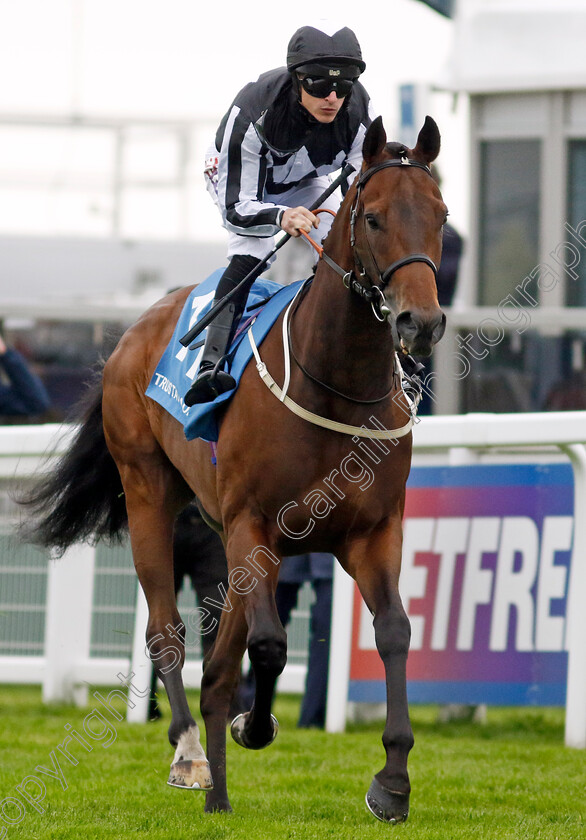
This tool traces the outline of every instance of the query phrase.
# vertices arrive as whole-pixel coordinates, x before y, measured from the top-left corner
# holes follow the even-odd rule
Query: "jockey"
[[[353,31],[346,27],[329,32],[305,25],[295,32],[288,45],[287,66],[266,72],[239,92],[217,131],[214,145],[206,160],[207,186],[219,209],[228,235],[228,265],[217,285],[214,304],[221,299],[251,272],[260,267],[243,289],[218,314],[208,327],[202,359],[197,377],[184,398],[188,406],[213,400],[217,395],[235,387],[233,376],[223,370],[224,358],[245,305],[250,286],[263,267],[260,262],[272,249],[275,235],[282,230],[296,238],[303,231],[310,233],[323,241],[332,222],[329,214],[320,220],[308,209],[329,185],[329,175],[350,162],[358,172],[362,162],[362,144],[367,129],[374,117],[368,94],[358,80],[365,67],[358,41]],[[339,202],[332,196],[324,206],[336,210]]]

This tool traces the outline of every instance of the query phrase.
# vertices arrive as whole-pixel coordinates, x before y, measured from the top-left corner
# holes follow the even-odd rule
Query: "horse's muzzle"
[[[444,333],[446,324],[446,316],[439,308],[430,312],[416,311],[403,311],[396,317],[396,328],[402,348],[412,355],[424,357],[430,356],[434,345],[441,339]]]

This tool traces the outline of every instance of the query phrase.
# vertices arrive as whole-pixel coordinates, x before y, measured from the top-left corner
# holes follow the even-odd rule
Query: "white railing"
[[[548,447],[550,460],[552,449],[567,456],[572,464],[574,477],[574,529],[567,610],[567,636],[568,659],[565,742],[569,746],[586,750],[586,611],[583,605],[586,599],[586,418],[586,412],[549,412],[545,413],[507,415],[503,414],[473,414],[454,416],[425,417],[413,428],[414,452],[418,454],[458,453],[453,463],[462,462],[461,454],[467,452],[500,453],[513,448],[516,458],[520,452],[533,452],[536,461],[535,449]],[[349,669],[351,624],[348,620],[353,602],[353,580],[336,566],[329,681],[338,689],[329,694],[326,725],[328,731],[342,731],[346,722]]]
[[[0,655],[0,683],[42,684],[44,702],[68,700],[84,706],[88,699],[88,685],[116,685],[119,678],[134,672],[133,685],[143,690],[150,685],[151,666],[145,654],[146,603],[137,581],[136,588],[133,653],[126,657],[104,657],[90,656],[91,628],[96,548],[80,543],[71,547],[60,560],[48,563],[45,613],[44,654],[39,656]],[[40,470],[48,468],[66,449],[74,427],[47,424],[42,426],[0,427],[0,483],[11,488],[19,484],[26,484]],[[306,669],[304,664],[288,664],[279,682],[279,690],[297,693],[303,692]],[[199,688],[202,673],[201,660],[186,660],[183,672],[186,687]],[[129,712],[129,720],[146,721],[148,696],[144,696]]]
[[[116,674],[120,671],[128,672],[129,660],[122,658],[90,658],[90,639],[95,550],[85,545],[74,546],[59,562],[50,562],[47,571],[47,595],[45,609],[44,654],[39,656],[0,655],[0,683],[42,683],[44,701],[71,700],[83,705],[87,700],[87,682],[98,685],[109,685],[116,682]],[[34,474],[46,467],[66,450],[72,429],[64,426],[50,424],[41,426],[9,426],[0,428],[0,480],[10,488],[27,483]]]
[[[586,447],[586,412],[550,412],[531,414],[505,415],[500,414],[429,418],[428,422],[419,424],[414,435],[416,451],[427,451],[453,447],[464,447],[471,450],[512,447],[519,448],[554,445],[569,458],[574,473],[574,529],[567,609],[568,664],[565,737],[566,745],[586,749],[586,611],[584,607],[586,596]]]
[[[443,416],[422,418],[414,430],[414,453],[435,453],[466,450],[487,452],[512,448],[517,452],[538,447],[551,447],[569,457],[574,473],[574,533],[568,603],[568,677],[566,715],[566,744],[586,749],[586,611],[582,606],[586,596],[586,412],[552,412],[545,414]],[[74,546],[60,562],[49,564],[44,657],[0,656],[0,682],[42,682],[44,700],[70,698],[83,703],[87,694],[87,682],[98,685],[115,684],[118,674],[149,667],[144,656],[144,600],[137,594],[134,653],[132,657],[120,659],[89,657],[89,645],[93,576],[94,550],[86,546]],[[43,464],[46,452],[56,446],[54,456],[64,451],[67,444],[67,430],[57,426],[0,427],[0,481],[28,478]],[[331,679],[338,689],[331,693],[328,702],[329,728],[339,728],[341,715],[345,715],[346,694],[341,689],[348,678],[343,649],[350,624],[344,607],[345,596],[338,586],[332,629]],[[304,666],[293,666],[279,686],[284,690],[299,690],[303,684]],[[201,675],[201,663],[191,663],[185,669],[186,684],[198,686]]]

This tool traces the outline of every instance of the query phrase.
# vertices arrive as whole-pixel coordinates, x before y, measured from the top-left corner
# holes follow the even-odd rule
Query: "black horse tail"
[[[52,548],[59,557],[72,543],[85,541],[94,544],[102,537],[111,542],[121,541],[126,532],[128,521],[124,495],[118,469],[106,445],[102,416],[102,382],[100,373],[99,379],[88,390],[79,407],[81,422],[67,451],[52,470],[42,477],[36,485],[19,499],[19,503],[28,506],[32,512],[30,520],[24,522],[20,529],[20,537],[25,541]]]

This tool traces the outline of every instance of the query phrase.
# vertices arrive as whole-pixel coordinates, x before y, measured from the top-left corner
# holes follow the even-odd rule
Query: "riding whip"
[[[194,339],[212,322],[217,315],[231,300],[243,286],[259,275],[266,265],[278,250],[291,238],[291,234],[285,234],[265,257],[231,290],[220,300],[179,340],[183,346],[189,346]],[[318,208],[351,174],[354,170],[354,165],[347,163],[343,168],[338,176],[308,209],[312,212]]]

